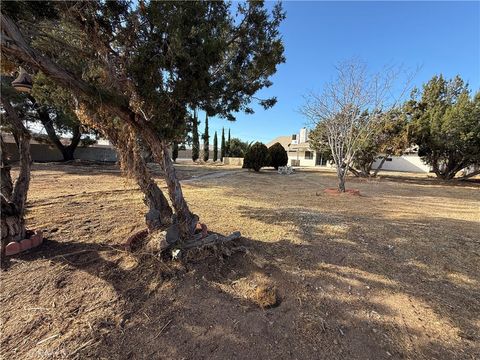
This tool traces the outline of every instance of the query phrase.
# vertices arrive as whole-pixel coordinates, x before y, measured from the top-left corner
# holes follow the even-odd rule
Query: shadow
[[[335,201],[353,209],[349,212],[333,207],[322,210],[304,205],[306,194],[314,193],[319,180],[314,173],[302,180],[306,191],[294,190],[299,199],[288,203],[284,193],[298,185],[298,176],[284,177],[269,172],[253,174],[243,172],[233,177],[202,183],[202,188],[213,191],[220,186],[231,201],[235,210],[230,216],[248,220],[246,224],[261,223],[265,231],[277,226],[288,230],[274,242],[259,236],[254,238],[244,237],[233,244],[193,254],[187,263],[162,261],[149,252],[127,253],[116,245],[124,240],[112,238],[112,229],[135,221],[129,211],[121,217],[114,209],[87,220],[67,217],[68,224],[59,231],[50,230],[46,241],[41,247],[15,257],[12,266],[2,277],[1,315],[3,323],[0,356],[7,358],[49,358],[83,359],[92,358],[131,359],[412,359],[440,358],[445,359],[474,358],[479,351],[480,339],[476,314],[480,313],[478,261],[479,256],[476,222],[438,217],[390,219],[380,207],[369,213],[352,198],[340,198]],[[250,294],[262,283],[275,285],[281,299],[279,306],[269,309],[260,308]],[[262,186],[282,188],[277,198],[252,186],[258,180]],[[235,203],[235,198],[253,195],[256,206]],[[67,241],[72,226],[82,229],[72,241]],[[93,230],[102,233],[100,242],[91,242]],[[100,221],[112,228],[100,230],[97,226]],[[239,186],[247,178],[249,187]],[[332,179],[320,179],[327,185]],[[72,213],[86,208],[79,206]]]

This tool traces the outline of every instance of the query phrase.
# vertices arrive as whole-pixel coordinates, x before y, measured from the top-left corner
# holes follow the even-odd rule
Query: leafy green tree
[[[286,151],[282,145],[278,142],[274,144],[268,149],[270,158],[270,165],[273,166],[277,171],[279,166],[286,166],[288,163],[288,155]]]
[[[215,131],[213,143],[213,160],[215,163],[218,159],[218,143],[217,132]]]
[[[463,169],[480,165],[480,91],[472,98],[467,84],[458,76],[448,81],[440,75],[432,78],[428,83],[424,84],[421,95],[415,90],[412,95],[412,99],[405,105],[406,114],[411,118],[411,125],[409,131],[410,140],[418,146],[418,154],[427,164],[431,165],[434,173],[440,178],[448,180],[453,178]]]
[[[112,137],[115,131],[123,137],[126,130],[143,139],[162,168],[179,229],[179,246],[192,237],[198,218],[190,211],[174,169],[168,148],[172,140],[184,133],[187,125],[185,116],[191,108],[207,111],[209,116],[219,116],[233,121],[237,112],[253,113],[251,103],[257,99],[256,92],[271,85],[270,77],[276,72],[278,64],[284,62],[283,46],[279,31],[284,15],[280,4],[266,8],[263,2],[232,3],[228,2],[177,2],[79,1],[43,2],[41,8],[25,2],[2,4],[1,31],[3,37],[10,40],[1,44],[2,56],[21,62],[35,71],[41,71],[59,85],[71,91],[78,101],[76,112],[82,120],[103,131],[108,128]],[[275,98],[257,100],[261,107],[268,108],[275,104]],[[129,149],[118,149],[125,152]]]
[[[197,113],[195,110],[194,113],[192,120],[192,159],[194,162],[199,159],[200,149],[199,139],[198,128],[198,120]]]
[[[270,165],[270,160],[268,148],[263,143],[257,142],[250,147],[245,155],[243,164],[243,168],[252,169],[256,172],[259,172],[261,168]]]
[[[250,145],[248,142],[245,142],[237,138],[231,138],[230,143],[230,156],[233,157],[244,157],[248,150]]]
[[[203,136],[203,159],[206,163],[208,161],[209,157],[209,138],[208,119],[208,115],[206,115],[205,122],[205,130]]]
[[[224,128],[222,128],[221,148],[220,162],[221,161],[223,161],[223,159],[226,155],[226,150],[225,145],[226,147],[225,140]]]

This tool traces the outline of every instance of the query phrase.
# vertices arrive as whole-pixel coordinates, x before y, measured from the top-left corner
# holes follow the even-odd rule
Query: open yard
[[[239,229],[244,237],[226,249],[192,254],[189,263],[163,262],[148,252],[127,253],[121,246],[131,234],[144,228],[142,196],[133,183],[125,180],[115,166],[36,164],[33,169],[27,216],[29,228],[43,229],[47,239],[41,247],[14,257],[9,270],[2,273],[0,306],[2,334],[0,356],[4,359],[415,359],[480,359],[480,192],[478,183],[459,183],[447,185],[425,177],[389,175],[375,180],[348,179],[347,187],[360,189],[362,197],[324,195],[323,189],[336,186],[334,173],[308,171],[283,176],[268,170],[259,174],[226,167],[178,166],[186,198],[191,207],[214,232],[227,234]],[[259,288],[275,289],[280,299],[278,306],[265,309],[260,307]]]

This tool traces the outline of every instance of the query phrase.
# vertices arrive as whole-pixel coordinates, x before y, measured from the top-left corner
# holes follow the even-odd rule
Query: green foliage
[[[192,120],[192,159],[194,162],[199,159],[200,147],[199,143],[198,124],[198,120],[197,113],[195,110],[194,113]]]
[[[467,84],[458,76],[447,81],[441,76],[435,76],[428,83],[424,85],[422,93],[418,97],[416,91],[412,93],[412,99],[405,106],[405,112],[411,119],[411,125],[409,131],[410,140],[419,146],[418,153],[426,163],[432,166],[433,170],[438,177],[445,179],[452,179],[461,170],[467,167],[480,164],[480,91],[472,99]]]
[[[23,32],[28,34],[29,45],[47,56],[53,62],[60,65],[72,78],[86,82],[86,86],[73,82],[66,83],[59,76],[54,79],[85,97],[90,103],[129,110],[148,121],[158,134],[159,139],[175,139],[185,134],[188,123],[186,116],[190,108],[205,110],[209,116],[218,116],[233,121],[237,112],[254,113],[250,103],[257,101],[264,109],[275,105],[276,98],[260,99],[254,95],[260,90],[273,84],[269,78],[277,71],[277,65],[285,61],[279,27],[285,16],[280,4],[266,7],[262,1],[241,3],[193,1],[188,2],[166,1],[131,2],[127,1],[103,1],[73,2],[63,1],[39,3],[21,1],[7,3],[1,8],[17,22]],[[44,67],[32,62],[33,67]]]
[[[222,128],[221,146],[221,150],[220,161],[223,161],[223,159],[226,155],[225,141],[225,137],[224,128]]]
[[[205,130],[203,136],[204,145],[203,150],[203,159],[206,163],[208,161],[209,157],[209,140],[208,121],[208,115],[206,115],[205,124]]]
[[[244,157],[247,152],[249,148],[249,143],[243,141],[237,138],[231,138],[230,142],[229,155],[231,157]]]
[[[401,155],[409,145],[407,133],[408,126],[407,118],[400,109],[393,109],[387,113],[383,114],[377,122],[373,124],[369,136],[363,136],[358,139],[358,147],[354,157],[353,166],[362,176],[369,176],[374,162],[381,157],[388,157],[392,155]]]
[[[217,133],[215,130],[213,145],[213,160],[215,163],[218,159],[218,142]]]
[[[282,145],[278,142],[274,144],[268,149],[270,158],[270,166],[273,166],[276,170],[281,166],[286,166],[288,163],[288,155],[286,151]]]
[[[243,164],[243,168],[252,169],[256,172],[260,171],[261,168],[270,165],[270,160],[268,148],[263,143],[257,142],[250,147],[245,155]]]
[[[172,147],[172,159],[175,163],[177,158],[178,158],[179,148],[178,142],[173,142]]]

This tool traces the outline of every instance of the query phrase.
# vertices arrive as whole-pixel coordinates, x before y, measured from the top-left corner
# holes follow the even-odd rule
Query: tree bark
[[[5,248],[9,241],[19,241],[25,238],[26,233],[24,215],[27,196],[30,180],[31,163],[30,148],[30,134],[23,124],[15,110],[8,100],[3,96],[1,96],[1,101],[6,114],[6,119],[10,124],[15,137],[18,142],[18,148],[20,168],[19,173],[14,185],[10,186],[12,190],[10,196],[8,196],[9,189],[6,193],[1,193],[1,247],[0,254],[2,267],[6,266]]]
[[[90,126],[98,130],[105,135],[117,150],[121,167],[127,176],[134,178],[144,195],[144,203],[148,206],[149,210],[145,216],[147,226],[150,232],[171,225],[173,212],[165,196],[154,180],[149,172],[142,154],[142,150],[138,142],[137,135],[132,127],[128,124],[124,124],[119,128],[104,119],[95,112],[90,104],[85,102],[75,110],[78,117]]]
[[[5,195],[7,199],[10,198],[12,194],[13,190],[13,183],[11,177],[11,172],[10,174],[11,167],[8,162],[5,143],[0,133],[1,165],[0,163],[1,177],[1,189],[0,193]]]
[[[346,170],[342,168],[337,166],[337,176],[339,181],[338,186],[338,192],[343,193],[345,192],[345,180]]]

